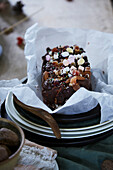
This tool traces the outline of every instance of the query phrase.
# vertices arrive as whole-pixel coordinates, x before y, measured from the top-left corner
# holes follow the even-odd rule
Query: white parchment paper
[[[101,122],[108,120],[113,119],[113,77],[112,79],[113,71],[113,34],[108,33],[104,33],[97,31],[91,30],[64,28],[66,29],[60,28],[61,29],[51,28],[42,28],[38,27],[38,24],[35,24],[26,31],[25,38],[26,43],[25,50],[25,56],[27,60],[27,66],[28,64],[27,70],[28,80],[27,84],[18,86],[12,90],[19,100],[20,100],[26,104],[35,107],[43,109],[47,111],[52,114],[55,113],[70,114],[75,114],[87,112],[93,108],[99,103],[101,107]],[[45,54],[47,46],[48,47],[52,48],[59,45],[72,45],[76,44],[85,49],[87,53],[89,61],[91,65],[92,71],[92,81],[93,91],[89,91],[84,88],[81,88],[70,97],[64,105],[53,111],[44,104],[42,99],[41,90],[41,74],[42,56]]]
[[[13,79],[11,80],[1,80],[0,83],[0,109],[1,111],[1,106],[5,99],[8,93],[12,88],[17,86],[18,85],[22,83],[17,79]]]

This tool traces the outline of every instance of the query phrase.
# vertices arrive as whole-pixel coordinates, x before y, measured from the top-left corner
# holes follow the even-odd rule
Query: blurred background
[[[20,1],[12,0],[0,0],[0,80],[5,79],[5,80],[10,79],[17,78],[21,79],[27,76],[27,65],[24,54],[24,36],[26,29],[37,22],[38,22],[39,26],[56,27],[69,27],[78,28],[91,29],[98,30],[104,32],[113,33],[113,23],[112,0],[30,0],[24,0]]]

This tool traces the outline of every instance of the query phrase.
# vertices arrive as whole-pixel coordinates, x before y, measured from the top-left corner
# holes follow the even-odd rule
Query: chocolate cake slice
[[[71,95],[81,87],[85,87],[86,89],[91,90],[91,77],[90,64],[88,61],[88,59],[84,49],[76,45],[72,45],[74,46],[63,46],[56,47],[52,49],[48,47],[46,50],[46,54],[42,57],[43,61],[42,68],[42,94],[44,103],[53,110],[57,108],[65,103],[67,99],[69,99]]]

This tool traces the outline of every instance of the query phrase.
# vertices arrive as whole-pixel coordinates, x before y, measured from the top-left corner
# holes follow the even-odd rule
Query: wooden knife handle
[[[35,108],[27,105],[18,100],[16,96],[13,94],[13,98],[16,104],[17,104],[21,107],[27,111],[28,111],[44,120],[46,123],[47,121],[47,123],[51,128],[54,133],[54,134],[58,140],[59,139],[61,138],[61,134],[59,128],[59,127],[56,121],[52,116],[52,115],[48,113],[48,112],[41,109]]]

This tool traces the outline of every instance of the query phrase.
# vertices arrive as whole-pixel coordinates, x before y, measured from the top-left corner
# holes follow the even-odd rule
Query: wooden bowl
[[[16,164],[21,150],[24,144],[25,140],[25,136],[23,130],[17,125],[13,122],[4,118],[0,118],[0,129],[3,128],[7,128],[13,131],[18,135],[19,139],[19,145],[15,152],[10,156],[9,157],[9,158],[1,162],[0,163],[0,169],[3,170],[13,170],[13,169]]]

